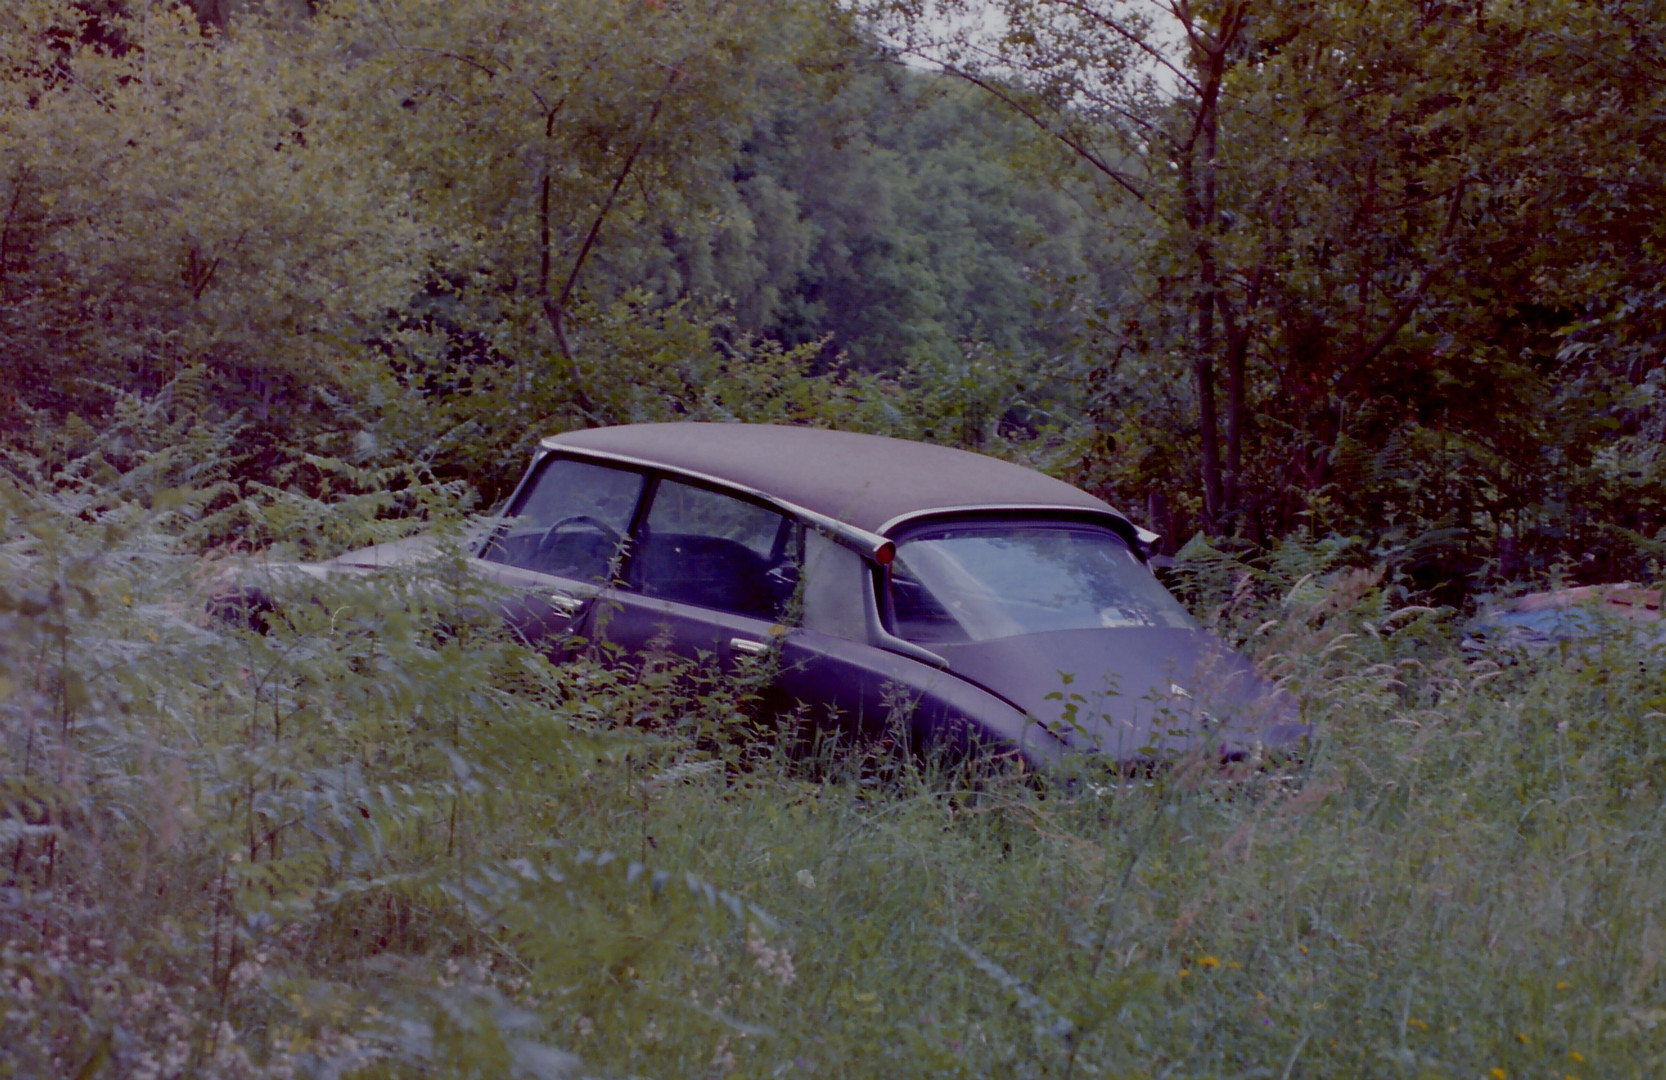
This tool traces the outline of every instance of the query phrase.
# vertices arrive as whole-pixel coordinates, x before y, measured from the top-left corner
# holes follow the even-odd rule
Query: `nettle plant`
[[[266,617],[264,633],[210,616],[207,603],[232,562],[187,554],[174,538],[202,509],[188,494],[139,501],[88,498],[88,486],[23,487],[0,487],[0,1045],[0,1071],[16,1075],[265,1076],[436,1068],[461,1075],[565,1075],[580,1064],[567,1047],[594,1025],[634,1038],[655,1025],[655,976],[671,956],[703,955],[708,997],[767,952],[777,985],[791,983],[791,956],[768,915],[689,873],[562,841],[591,774],[646,776],[661,753],[655,733],[614,723],[644,713],[678,714],[678,688],[580,662],[558,668],[499,626],[492,602],[454,554],[415,576],[319,583]],[[691,1018],[717,1030],[702,1053],[743,1020]],[[708,686],[705,712],[720,712]]]

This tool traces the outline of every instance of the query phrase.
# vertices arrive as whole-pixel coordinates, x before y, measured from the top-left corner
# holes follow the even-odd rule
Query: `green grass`
[[[1018,777],[867,754],[788,761],[756,736],[744,686],[709,681],[681,691],[669,673],[552,667],[474,614],[489,605],[468,581],[336,586],[264,638],[201,617],[211,567],[172,552],[165,517],[121,508],[81,515],[11,491],[0,559],[0,1076],[1427,1076],[1654,1076],[1666,1073],[1660,959],[1666,948],[1665,677],[1657,651],[1633,639],[1503,662],[1463,654],[1449,613],[1414,611],[1375,575],[1334,569],[1320,550],[1286,549],[1277,565],[1194,581],[1199,608],[1299,695],[1319,737],[1299,769],[1230,775],[1184,763],[1151,776]]]

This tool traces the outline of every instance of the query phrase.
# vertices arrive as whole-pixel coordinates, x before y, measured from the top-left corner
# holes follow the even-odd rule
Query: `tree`
[[[336,103],[350,92],[339,64],[309,62],[308,45],[272,25],[250,25],[238,36],[205,34],[186,9],[155,3],[129,13],[57,0],[20,0],[0,14],[0,363],[5,392],[0,426],[15,437],[30,430],[49,442],[69,414],[99,415],[102,383],[153,392],[182,370],[201,365],[212,372],[222,414],[243,413],[258,431],[283,432],[301,441],[328,424],[353,380],[353,345],[416,288],[424,255],[436,237],[411,214],[405,178],[385,161],[367,160],[343,135]]]
[[[522,363],[551,365],[582,415],[596,413],[584,357],[571,339],[574,308],[592,284],[601,300],[623,294],[608,281],[627,280],[644,247],[667,223],[696,217],[705,187],[726,164],[753,99],[755,74],[770,63],[791,61],[769,53],[780,15],[732,0],[631,5],[575,0],[559,4],[515,5],[409,0],[396,4],[341,5],[332,10],[329,30],[344,47],[366,54],[357,69],[369,143],[410,172],[428,215],[457,224],[437,275],[461,298],[493,308]],[[534,333],[544,336],[545,349],[530,346]]]
[[[200,24],[186,7],[135,0],[29,0],[0,14],[0,298],[5,429],[16,448],[75,452],[125,394],[246,424],[244,479],[295,481],[297,462],[314,473],[338,461],[427,463],[495,489],[521,468],[527,442],[566,426],[668,416],[722,397],[713,365],[756,359],[742,383],[791,378],[809,362],[718,324],[704,305],[641,290],[671,231],[686,237],[717,232],[706,219],[752,110],[756,77],[793,67],[812,19],[733,1],[624,5],[587,0],[521,5],[406,0],[336,4],[306,16],[281,5],[214,6],[215,22]],[[164,386],[209,387],[209,399],[172,400]],[[199,368],[212,376],[175,384],[176,373]]]
[[[761,178],[792,197],[800,211],[803,248],[795,275],[760,328],[787,341],[810,341],[824,336],[854,364],[864,369],[897,372],[909,365],[960,360],[969,341],[1008,353],[1022,362],[1062,350],[1079,325],[1068,303],[1051,306],[1053,299],[1098,290],[1100,265],[1087,243],[1090,218],[1077,203],[1083,186],[1036,184],[1025,167],[1032,135],[959,82],[870,59],[858,64],[838,92],[821,100],[802,93],[778,101],[748,141],[742,163],[749,185]]]
[[[911,10],[906,46],[1002,97],[1104,177],[1107,188],[1148,215],[1143,308],[1129,313],[1111,347],[1136,353],[1149,371],[1188,366],[1201,519],[1208,528],[1257,538],[1314,522],[1381,535],[1440,523],[1469,538],[1460,569],[1521,560],[1531,532],[1543,533],[1557,497],[1596,498],[1593,443],[1647,378],[1590,362],[1607,322],[1580,313],[1618,311],[1599,285],[1651,247],[1658,191],[1638,158],[1659,151],[1660,14],[1649,5],[1553,2],[1319,6],[1270,0],[1157,4],[1162,22],[1083,0],[1003,3],[999,22],[963,21],[955,33],[930,35],[945,5]],[[1652,296],[1654,270],[1620,274]],[[1531,561],[1579,547],[1563,535]]]

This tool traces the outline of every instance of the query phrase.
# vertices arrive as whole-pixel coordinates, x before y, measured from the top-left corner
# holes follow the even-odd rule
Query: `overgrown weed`
[[[673,1075],[1010,1076],[1651,1075],[1666,1065],[1658,1000],[1666,886],[1660,782],[1663,669],[1648,643],[1623,639],[1541,656],[1474,657],[1457,648],[1456,615],[1416,605],[1376,572],[1289,550],[1258,566],[1217,564],[1218,581],[1191,594],[1204,619],[1251,651],[1300,701],[1317,737],[1297,776],[1201,767],[1029,777],[1006,765],[921,758],[893,746],[794,748],[754,708],[760,683],[578,661],[557,668],[479,615],[491,605],[452,557],[415,578],[327,584],[262,636],[206,619],[204,575],[151,506],[77,507],[8,489],[0,645],[4,649],[0,1067],[14,1075]]]

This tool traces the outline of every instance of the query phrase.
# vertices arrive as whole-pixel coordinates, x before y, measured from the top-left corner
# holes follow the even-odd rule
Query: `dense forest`
[[[1666,913],[1660,642],[1639,630],[1531,655],[1478,651],[1463,627],[1487,596],[1551,583],[1658,579],[1666,545],[1666,5],[1645,0],[1164,0],[1145,7],[1085,0],[7,0],[0,33],[0,1076],[177,1076],[1658,1075],[1666,1065],[1659,959]],[[579,427],[670,418],[837,426],[970,447],[1049,471],[1099,494],[1163,535],[1177,593],[1300,702],[1316,740],[1292,767],[1225,776],[1198,768],[1035,777],[872,750],[790,761],[755,708],[765,676],[548,659],[502,629],[457,552],[409,578],[330,582],[261,635],[207,618],[207,599],[231,571],[466,523],[504,500],[539,437]]]
[[[1297,534],[1350,536],[1429,586],[1463,590],[1550,572],[1596,578],[1643,574],[1659,552],[1661,286],[1657,267],[1660,23],[1648,5],[1416,4],[1316,12],[1309,5],[1229,4],[1150,25],[1077,4],[1013,3],[980,20],[941,10],[642,4],[575,19],[562,7],[156,4],[28,0],[7,16],[0,248],[6,446],[44,470],[95,454],[143,452],[146,435],[107,436],[126,408],[229,441],[216,454],[227,482],[323,492],[330,469],[411,469],[498,497],[534,438],[563,428],[673,415],[841,424],[975,445],[1038,463],[1098,490],[1180,543],[1195,532],[1250,545]]]

